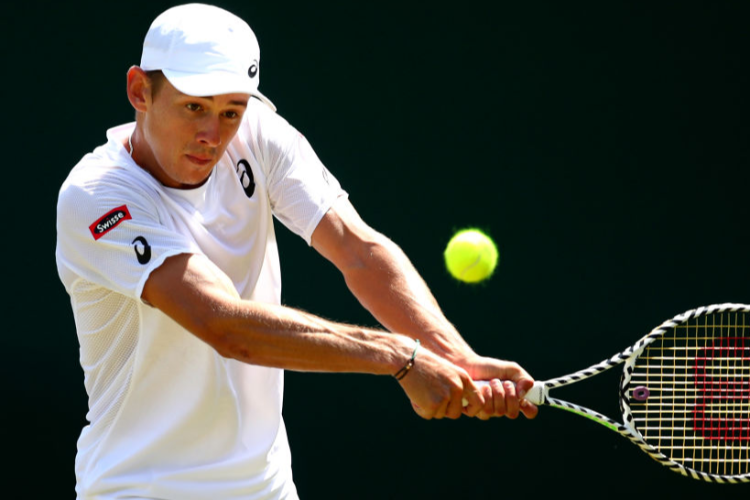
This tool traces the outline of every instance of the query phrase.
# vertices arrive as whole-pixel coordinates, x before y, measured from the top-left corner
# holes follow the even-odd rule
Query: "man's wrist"
[[[421,344],[419,339],[416,339],[416,343],[410,358],[402,368],[392,376],[400,381],[408,374],[413,367],[416,362],[417,354],[419,350]]]

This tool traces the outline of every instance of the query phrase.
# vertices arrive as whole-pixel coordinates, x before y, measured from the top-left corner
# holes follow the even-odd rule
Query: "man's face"
[[[151,153],[139,163],[163,184],[168,187],[187,188],[201,185],[207,178],[237,132],[249,98],[248,94],[227,94],[210,97],[193,97],[182,93],[165,80],[151,100],[144,117],[144,136]]]

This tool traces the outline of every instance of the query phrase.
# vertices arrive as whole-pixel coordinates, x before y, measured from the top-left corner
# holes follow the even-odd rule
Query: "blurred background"
[[[479,353],[518,361],[539,380],[559,376],[595,363],[630,345],[664,320],[696,306],[720,302],[750,302],[748,96],[748,3],[741,1],[471,1],[442,5],[425,2],[328,2],[223,0],[216,3],[249,21],[259,39],[262,57],[261,88],[283,116],[307,136],[326,165],[338,177],[365,220],[400,244],[426,279],[447,315]],[[10,444],[8,480],[27,498],[73,499],[75,444],[87,410],[72,314],[54,262],[56,195],[69,169],[87,152],[105,141],[105,129],[134,119],[124,91],[126,70],[139,62],[142,39],[153,17],[178,2],[135,0],[117,4],[71,0],[15,3],[2,15],[4,112],[5,232],[10,238],[3,252],[11,299],[4,304],[6,327],[2,337],[3,433]],[[555,409],[544,409],[536,420],[424,421],[414,414],[398,384],[387,377],[288,373],[285,411],[297,484],[302,499],[410,499],[521,496],[545,499],[571,488],[584,497],[746,498],[749,487],[705,484],[674,474],[604,427]],[[336,320],[376,325],[350,294],[336,270],[289,231],[279,228],[285,303]],[[490,281],[475,287],[455,282],[445,270],[441,252],[454,230],[469,226],[482,228],[495,238],[502,254],[499,269]],[[578,401],[619,419],[616,370],[556,395]]]

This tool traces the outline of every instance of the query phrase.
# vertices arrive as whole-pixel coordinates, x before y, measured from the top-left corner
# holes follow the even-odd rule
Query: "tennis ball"
[[[457,232],[450,240],[444,252],[445,264],[450,274],[458,280],[468,283],[478,283],[490,277],[498,264],[499,254],[497,247],[492,239],[481,230],[469,228]]]

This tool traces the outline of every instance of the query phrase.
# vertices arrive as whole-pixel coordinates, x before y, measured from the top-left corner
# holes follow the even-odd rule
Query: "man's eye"
[[[190,103],[186,105],[187,109],[191,111],[198,111],[202,108],[201,107],[199,104],[195,103]]]
[[[225,114],[226,117],[232,119],[239,117],[239,113],[238,113],[235,111],[227,111]]]

